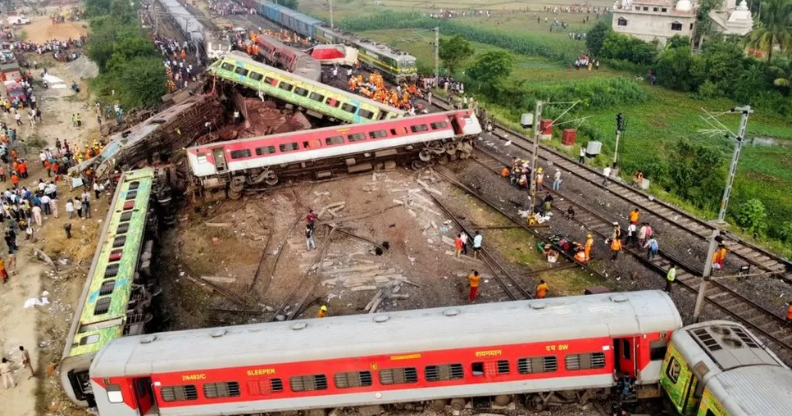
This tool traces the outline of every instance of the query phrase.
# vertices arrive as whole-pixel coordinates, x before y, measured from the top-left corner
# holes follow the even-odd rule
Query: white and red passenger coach
[[[546,400],[551,393],[590,398],[610,391],[616,374],[634,376],[639,390],[656,391],[662,362],[671,333],[682,326],[680,315],[668,295],[660,291],[645,291],[461,306],[203,329],[117,338],[102,349],[92,361],[90,379],[101,416],[166,415],[172,416],[234,415],[303,409],[353,406],[487,396],[502,402],[516,395],[531,402]]]
[[[472,151],[472,140],[483,131],[473,110],[457,110],[375,122],[316,129],[207,144],[187,148],[187,156],[193,175],[200,180],[204,188],[217,188],[229,185],[231,190],[241,192],[244,186],[262,183],[274,185],[283,172],[297,165],[303,169],[322,166],[333,161],[340,162],[352,172],[361,172],[372,168],[374,163],[415,152],[421,161],[428,163],[439,157],[468,157]]]

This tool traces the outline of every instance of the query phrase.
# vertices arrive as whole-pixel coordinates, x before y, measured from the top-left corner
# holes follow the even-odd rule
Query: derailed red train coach
[[[672,332],[682,326],[681,318],[669,296],[660,290],[463,306],[194,330],[119,338],[104,348],[94,360],[89,373],[101,416],[164,415],[236,415],[291,410],[454,399],[488,396],[502,402],[518,398],[537,405],[549,399],[553,393],[591,397],[609,393],[616,374],[635,377],[638,391],[656,392],[665,349]]]

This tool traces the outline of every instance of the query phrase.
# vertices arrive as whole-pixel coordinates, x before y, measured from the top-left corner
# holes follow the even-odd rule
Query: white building
[[[648,42],[658,40],[661,44],[665,44],[667,40],[675,35],[688,36],[692,38],[695,26],[697,7],[692,4],[690,0],[624,0],[614,5],[612,26],[614,31],[632,36]]]
[[[724,6],[718,10],[713,10],[709,12],[709,16],[713,23],[712,28],[716,31],[728,35],[738,35],[743,36],[747,34],[752,30],[753,22],[751,13],[745,0],[741,0],[739,6],[735,5],[737,0],[726,0]]]
[[[650,42],[657,40],[662,44],[666,43],[667,39],[676,35],[693,37],[695,29],[698,6],[689,0],[619,0],[614,5],[612,26],[615,32],[626,34]],[[709,16],[713,23],[713,30],[729,35],[733,34],[744,36],[752,30],[753,23],[750,11],[745,0],[742,0],[738,7],[737,0],[725,0],[720,8],[710,11]]]

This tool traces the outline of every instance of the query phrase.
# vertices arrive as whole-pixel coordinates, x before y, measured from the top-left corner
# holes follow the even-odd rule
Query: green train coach
[[[756,337],[742,325],[727,321],[711,321],[682,328],[673,333],[661,370],[660,383],[677,413],[687,416],[792,416],[792,371]]]
[[[116,189],[78,305],[77,311],[66,341],[60,371],[61,384],[69,397],[76,405],[83,407],[91,406],[93,400],[88,372],[92,359],[102,347],[114,339],[125,335],[142,333],[146,318],[145,310],[152,299],[143,284],[148,276],[153,245],[153,241],[146,239],[147,231],[156,226],[156,216],[151,213],[150,202],[155,176],[153,167],[124,172]]]
[[[255,61],[245,54],[233,51],[209,67],[208,71],[222,79],[239,84],[299,107],[305,108],[310,115],[321,118],[325,116],[348,123],[359,123],[403,117],[405,112],[387,105],[316,82],[295,74],[289,73]]]

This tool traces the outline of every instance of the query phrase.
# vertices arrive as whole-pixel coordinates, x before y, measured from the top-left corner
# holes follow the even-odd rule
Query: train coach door
[[[140,413],[140,415],[157,415],[159,414],[154,402],[151,378],[147,377],[135,379],[133,388],[134,388],[136,399]]]
[[[218,173],[224,173],[227,169],[227,164],[225,156],[224,150],[221,146],[221,148],[217,148],[213,149],[213,157],[216,169]]]
[[[617,365],[618,374],[623,376],[636,377],[637,373],[637,361],[636,340],[633,336],[628,338],[619,338],[614,340],[614,348],[615,362]]]

